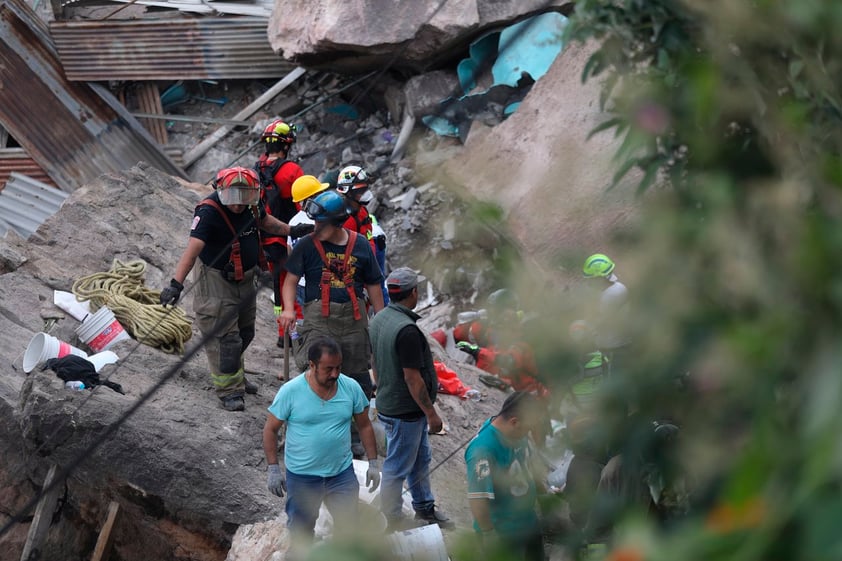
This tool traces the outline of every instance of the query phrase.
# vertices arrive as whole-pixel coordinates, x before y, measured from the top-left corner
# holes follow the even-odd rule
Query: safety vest
[[[233,236],[229,258],[234,267],[234,281],[243,281],[244,275],[239,237],[239,235],[222,206],[212,199],[204,199],[196,206],[210,206],[216,209],[219,215],[222,217],[229,228]],[[260,232],[258,227],[258,260],[261,270],[268,270],[268,266],[265,255],[260,246]],[[256,222],[257,222],[258,211],[257,206],[253,205],[249,207]]]
[[[354,287],[354,279],[351,272],[350,262],[352,253],[357,237],[357,232],[345,229],[349,236],[342,264],[331,264],[327,258],[321,241],[316,238],[314,233],[310,234],[324,265],[320,282],[322,307],[322,316],[328,318],[330,306],[330,289],[331,281],[335,278],[343,282],[348,292],[352,303],[355,320],[360,320],[361,316],[358,299]]]

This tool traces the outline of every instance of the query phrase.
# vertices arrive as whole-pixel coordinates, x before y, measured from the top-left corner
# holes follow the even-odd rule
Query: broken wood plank
[[[43,493],[37,505],[33,520],[30,526],[27,538],[21,557],[21,561],[35,561],[40,559],[42,546],[46,538],[56,506],[61,486],[53,483],[56,478],[58,467],[54,464],[50,467],[42,488]]]
[[[257,99],[231,118],[240,121],[248,118],[270,101],[299,77],[305,73],[305,69],[301,67],[297,67],[289,73]],[[233,127],[225,125],[220,128],[189,151],[184,154],[183,158],[184,166],[189,167],[204,154],[215,144],[230,132]]]
[[[114,536],[113,532],[116,524],[119,511],[119,504],[115,500],[110,502],[106,520],[101,530],[92,556],[91,561],[108,561],[113,544]]]
[[[143,82],[138,85],[138,101],[141,110],[147,113],[161,115],[163,111],[158,85],[154,82]],[[165,146],[168,142],[168,137],[166,129],[166,123],[159,119],[141,119],[141,123],[150,133],[160,146]]]

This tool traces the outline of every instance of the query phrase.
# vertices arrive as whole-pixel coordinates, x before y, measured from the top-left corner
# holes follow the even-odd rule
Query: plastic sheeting
[[[437,114],[423,117],[422,121],[439,135],[464,138],[473,120],[480,118],[501,120],[514,112],[535,82],[546,73],[553,62],[563,49],[563,32],[568,20],[559,13],[551,12],[536,16],[507,27],[500,31],[489,32],[472,43],[469,48],[469,57],[457,64],[457,73],[464,95],[458,98],[443,99],[441,109]],[[479,82],[484,78],[490,65],[492,82],[489,87],[477,91]],[[493,103],[502,107],[494,116]]]

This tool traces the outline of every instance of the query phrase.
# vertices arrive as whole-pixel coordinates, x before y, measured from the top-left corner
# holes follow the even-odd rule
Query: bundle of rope
[[[114,315],[128,333],[140,342],[173,354],[183,354],[185,342],[192,336],[191,322],[187,319],[184,310],[174,306],[164,307],[159,302],[160,291],[150,289],[144,286],[145,262],[137,259],[126,264],[115,258],[109,271],[97,273],[77,279],[71,288],[78,301],[89,300],[93,312],[105,305],[113,311]]]

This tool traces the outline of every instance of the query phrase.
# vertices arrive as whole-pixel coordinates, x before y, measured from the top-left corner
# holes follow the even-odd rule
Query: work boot
[[[223,408],[229,411],[244,411],[245,407],[244,400],[242,396],[238,395],[231,395],[233,396],[228,396],[221,399]]]
[[[430,524],[437,524],[444,529],[455,529],[455,523],[448,518],[441,510],[437,509],[434,505],[428,509],[415,511],[415,519],[424,521]]]
[[[426,521],[404,517],[403,515],[395,517],[386,517],[387,523],[385,532],[387,533],[398,532],[412,529],[427,525]]]
[[[250,381],[244,376],[245,391],[247,394],[254,395],[258,393],[258,385]]]

